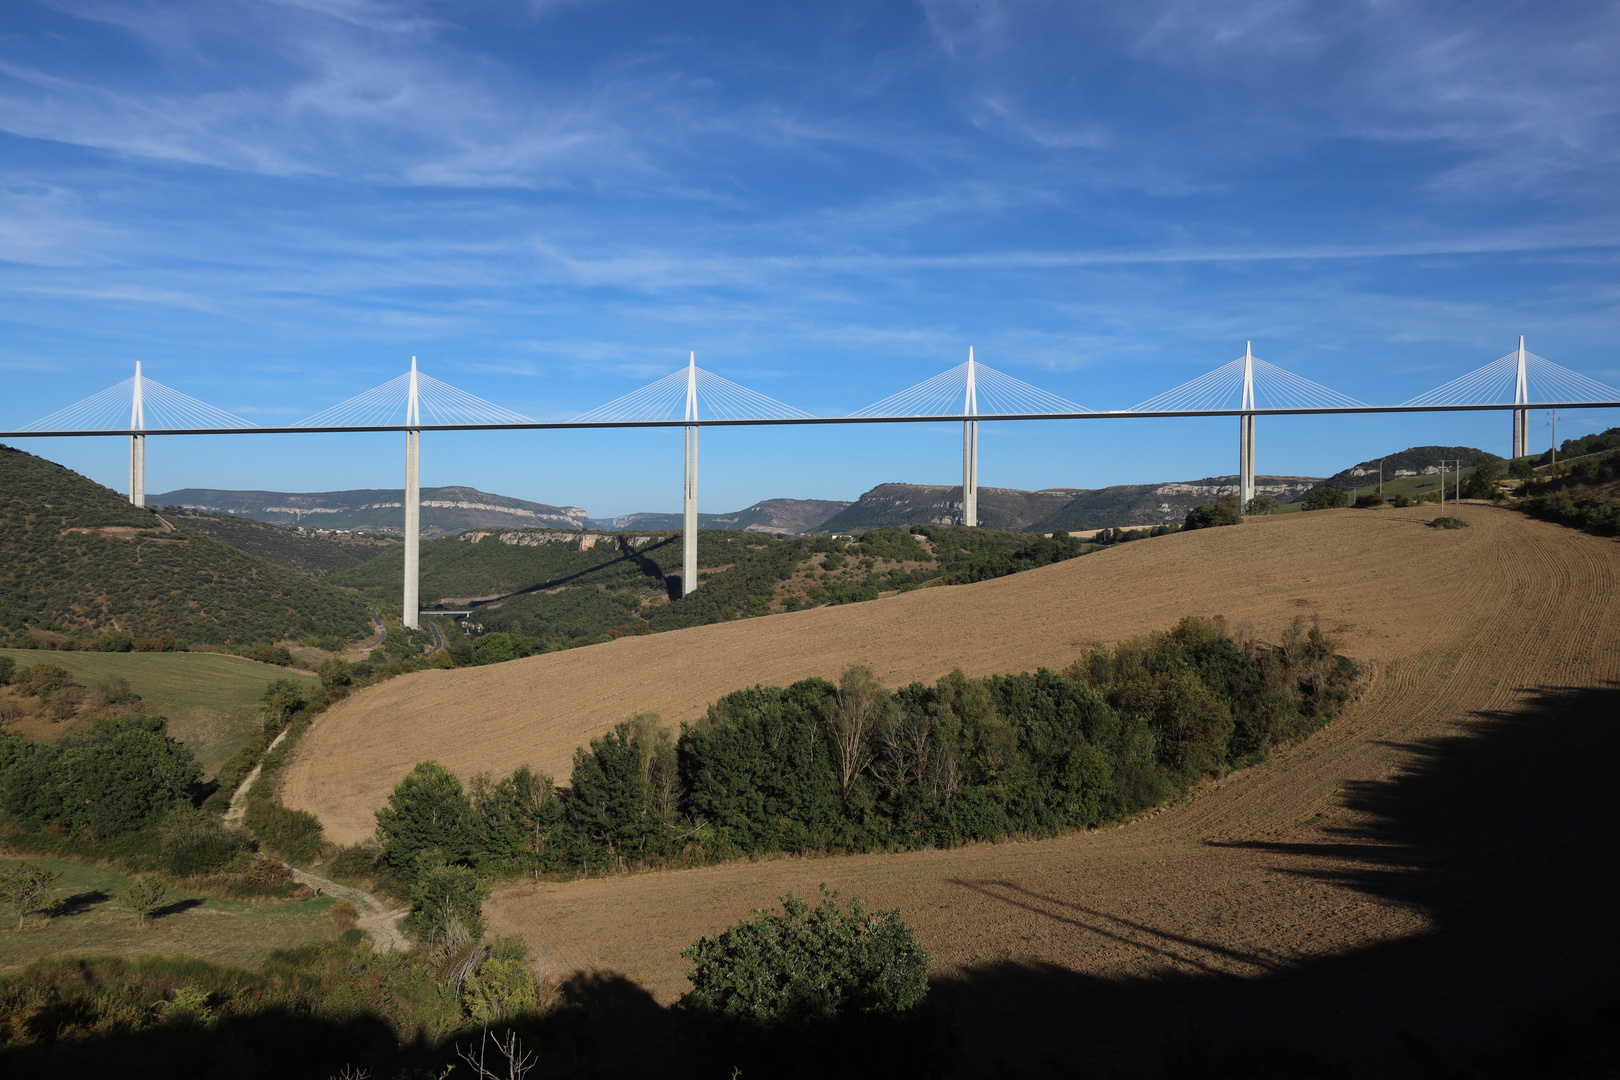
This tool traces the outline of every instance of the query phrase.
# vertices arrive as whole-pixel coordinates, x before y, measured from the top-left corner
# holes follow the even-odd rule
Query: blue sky
[[[814,413],[844,414],[963,361],[971,344],[982,362],[1096,409],[1122,409],[1240,355],[1248,338],[1259,357],[1368,402],[1397,403],[1507,353],[1524,333],[1532,350],[1594,378],[1620,385],[1616,272],[1620,243],[1620,7],[1615,4],[1258,2],[754,4],[10,0],[0,19],[0,430],[19,426],[127,376],[138,358],[151,378],[262,423],[294,421],[399,374],[415,354],[434,376],[537,418],[568,418],[671,371],[694,349],[704,367]],[[427,435],[423,483],[460,483],[603,514],[678,507],[681,442],[677,432]],[[906,426],[705,434],[702,507],[719,512],[772,496],[850,498],[881,481],[960,482],[959,429]],[[997,426],[984,434],[980,482],[991,487],[1094,486],[1234,472],[1236,421],[1107,421]],[[402,435],[150,439],[148,490],[193,486],[311,490],[400,484]],[[1412,444],[1464,442],[1505,451],[1507,418],[1492,416],[1263,421],[1259,471],[1316,474]],[[127,469],[121,440],[21,444],[121,489]],[[1561,419],[1560,439],[1620,422],[1591,412]]]

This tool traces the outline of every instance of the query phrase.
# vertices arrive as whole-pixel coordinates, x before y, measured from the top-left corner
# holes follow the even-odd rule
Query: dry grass
[[[1157,1050],[1171,1020],[1236,1029],[1267,1021],[1359,1051],[1365,1035],[1406,1027],[1438,1037],[1483,1039],[1508,1011],[1601,975],[1620,945],[1607,911],[1619,882],[1607,851],[1620,820],[1599,786],[1575,781],[1597,760],[1613,760],[1620,667],[1620,545],[1496,508],[1466,507],[1473,528],[1447,533],[1425,527],[1433,509],[1304,513],[1138,543],[999,581],[612,643],[491,668],[410,676],[359,695],[318,722],[288,783],[290,802],[320,813],[340,840],[364,834],[391,784],[418,759],[435,757],[463,773],[530,763],[563,774],[572,748],[640,708],[680,722],[735,687],[834,673],[851,661],[872,664],[890,685],[962,668],[974,674],[1064,665],[1084,646],[1167,626],[1189,612],[1252,621],[1264,636],[1297,614],[1319,612],[1330,635],[1377,673],[1365,697],[1345,718],[1268,764],[1210,784],[1180,805],[1124,827],[1050,840],[893,855],[763,861],[660,874],[500,888],[488,908],[494,930],[524,934],[555,976],[588,969],[621,972],[666,1004],[686,988],[679,949],[790,890],[808,894],[821,882],[904,914],[931,953],[938,994],[962,1021],[969,1051],[1026,1057],[1090,1046]],[[1559,697],[1545,687],[1590,688]]]
[[[42,859],[45,867],[63,874],[52,900],[59,904],[56,916],[32,915],[27,928],[15,933],[15,917],[0,927],[0,972],[22,967],[39,959],[103,955],[186,954],[229,965],[256,967],[274,950],[318,943],[335,937],[331,898],[253,903],[200,897],[180,889],[171,890],[158,917],[139,929],[131,913],[117,902],[116,895],[130,883],[128,878],[114,871],[57,859]]]
[[[1252,620],[1264,636],[1300,614],[1321,613],[1325,627],[1351,656],[1388,659],[1412,653],[1432,639],[1432,609],[1466,576],[1475,552],[1491,547],[1496,528],[1436,535],[1419,511],[1336,511],[1251,520],[1241,527],[1205,530],[1132,543],[1053,566],[969,586],[932,588],[861,604],[818,609],[618,641],[484,668],[416,673],[361,692],[320,718],[284,783],[287,805],[317,813],[336,842],[355,842],[373,832],[373,813],[400,778],[421,760],[436,759],[463,775],[528,763],[565,781],[574,749],[637,711],[655,711],[671,726],[696,718],[719,695],[753,684],[783,684],[808,676],[834,676],[849,663],[868,663],[888,685],[934,680],[956,667],[978,675],[1067,665],[1086,646],[1169,626],[1188,613]],[[1513,517],[1500,527],[1540,535],[1547,529]]]

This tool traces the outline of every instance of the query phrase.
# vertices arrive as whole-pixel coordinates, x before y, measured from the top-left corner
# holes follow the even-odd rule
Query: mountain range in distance
[[[1237,492],[1238,479],[1234,474],[1197,480],[1111,486],[1097,489],[1053,488],[1033,491],[985,487],[979,490],[979,524],[991,528],[1045,532],[1144,526],[1181,521],[1196,506]],[[877,527],[961,524],[963,508],[961,486],[883,483],[853,501],[772,498],[731,513],[699,513],[700,529],[760,531],[777,534],[854,533]],[[403,489],[376,489],[307,493],[186,488],[148,497],[148,504],[244,517],[276,525],[397,537],[403,534]],[[668,531],[682,528],[682,514],[649,512],[594,519],[581,507],[549,505],[485,492],[466,486],[422,488],[422,536],[432,539],[476,529],[550,529],[610,531]],[[1379,458],[1343,470],[1328,479],[1298,476],[1256,476],[1256,493],[1292,503],[1321,483],[1348,491],[1376,480]],[[1382,458],[1386,478],[1433,471],[1442,460],[1462,460],[1466,468],[1482,452],[1474,447],[1412,447]]]
[[[979,522],[986,527],[1012,530],[1051,531],[1151,525],[1182,520],[1194,506],[1237,491],[1236,476],[1181,482],[1115,486],[1099,489],[1061,488],[1034,491],[980,487]],[[884,483],[854,501],[772,498],[731,513],[699,513],[700,529],[759,531],[776,534],[853,533],[884,526],[949,525],[962,523],[961,486]],[[313,493],[181,489],[148,497],[148,504],[243,517],[271,524],[317,530],[399,536],[403,533],[403,489],[374,489]],[[431,539],[476,529],[551,529],[611,531],[670,531],[683,526],[680,513],[639,513],[592,519],[582,508],[553,506],[457,486],[422,489],[422,536]],[[1322,481],[1313,477],[1257,477],[1257,491],[1288,503]]]

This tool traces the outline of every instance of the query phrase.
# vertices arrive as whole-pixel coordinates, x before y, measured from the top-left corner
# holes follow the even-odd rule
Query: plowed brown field
[[[899,907],[931,953],[938,995],[959,1015],[970,1051],[1011,1057],[1159,1047],[1165,1027],[1191,1019],[1220,1031],[1272,1021],[1303,1038],[1363,1047],[1367,1035],[1406,1027],[1437,1038],[1475,1037],[1510,1007],[1600,976],[1618,953],[1612,919],[1614,808],[1591,776],[1619,753],[1620,544],[1484,506],[1465,508],[1473,527],[1445,533],[1422,524],[1434,511],[1326,511],[1141,542],[997,581],[610,643],[483,669],[404,676],[330,711],[310,733],[286,783],[288,804],[317,812],[340,841],[364,836],[391,785],[418,760],[434,757],[461,773],[530,763],[565,776],[572,748],[636,710],[654,710],[671,723],[692,718],[724,691],[871,664],[889,682],[1066,665],[1083,646],[1170,625],[1189,612],[1252,620],[1266,637],[1294,615],[1317,613],[1342,650],[1378,670],[1368,694],[1339,722],[1265,765],[1208,785],[1182,804],[1126,826],[1053,840],[906,854],[775,861],[499,890],[488,908],[496,930],[524,933],[557,975],[585,969],[623,973],[665,1004],[685,989],[680,948],[789,890],[806,894],[822,882],[881,907]]]

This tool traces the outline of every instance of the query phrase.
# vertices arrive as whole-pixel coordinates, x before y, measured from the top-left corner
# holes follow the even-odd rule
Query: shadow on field
[[[51,918],[63,918],[84,913],[112,899],[110,894],[101,890],[92,890],[60,898],[49,907],[48,914]]]
[[[992,880],[960,883],[1015,910],[1089,930],[1192,965],[1214,952],[1250,973],[1171,974],[1129,981],[1094,978],[1053,966],[1011,963],[989,966],[935,984],[934,997],[960,1024],[966,1050],[982,1059],[1162,1062],[1169,1041],[1189,1035],[1218,1044],[1240,1035],[1270,1035],[1330,1056],[1390,1052],[1427,1044],[1446,1050],[1492,1045],[1510,1017],[1538,1007],[1581,1007],[1616,987],[1615,960],[1620,957],[1620,924],[1614,916],[1620,869],[1615,853],[1620,815],[1607,775],[1620,759],[1620,685],[1599,688],[1532,691],[1518,711],[1476,715],[1469,733],[1406,746],[1418,759],[1406,772],[1388,781],[1348,785],[1341,800],[1365,817],[1355,829],[1327,830],[1319,843],[1249,843],[1222,845],[1276,853],[1278,872],[1310,876],[1422,911],[1433,927],[1428,933],[1303,962],[1237,952]]]

